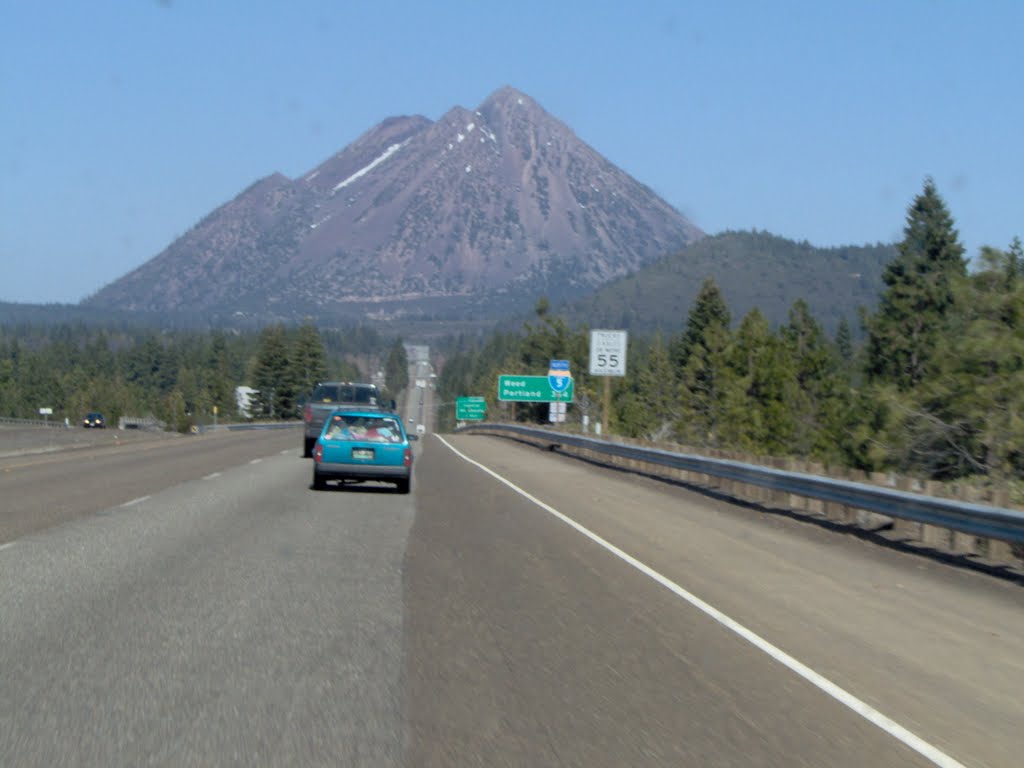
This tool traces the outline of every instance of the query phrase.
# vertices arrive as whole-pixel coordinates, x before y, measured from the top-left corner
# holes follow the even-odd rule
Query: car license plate
[[[353,448],[352,452],[352,456],[354,459],[371,460],[374,458],[374,450],[365,448]]]

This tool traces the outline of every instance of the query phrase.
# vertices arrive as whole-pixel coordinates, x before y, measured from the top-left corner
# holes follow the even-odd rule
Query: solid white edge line
[[[456,455],[485,472],[649,577],[706,614],[827,694],[941,768],[966,768],[966,766],[804,664],[674,582],[503,477],[484,465],[463,454],[440,435],[435,435]]]
[[[152,497],[148,495],[131,500],[120,505],[123,508],[130,507],[138,504],[148,500]]]

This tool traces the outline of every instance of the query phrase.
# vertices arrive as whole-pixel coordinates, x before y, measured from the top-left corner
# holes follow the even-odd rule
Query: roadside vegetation
[[[945,481],[966,479],[1009,487],[1019,499],[1024,481],[1024,258],[1019,237],[1004,250],[985,246],[970,271],[953,218],[930,178],[908,208],[903,238],[886,269],[876,310],[839,322],[833,335],[827,334],[802,298],[792,305],[785,321],[773,327],[757,308],[735,319],[713,278],[705,280],[690,311],[676,333],[631,334],[627,378],[613,379],[610,430],[624,436],[775,457],[793,457],[868,471],[888,471]],[[520,333],[497,333],[482,341],[454,340],[438,382],[442,401],[468,395],[488,398],[488,417],[547,423],[547,406],[496,402],[498,374],[545,374],[549,359],[570,359],[577,393],[569,422],[599,422],[602,383],[587,375],[589,327],[571,327],[542,300]],[[450,426],[454,417],[450,410],[443,414]]]
[[[371,328],[357,327],[340,331],[320,331],[309,322],[295,328],[272,324],[261,331],[160,331],[140,329],[105,330],[83,324],[43,326],[0,326],[0,417],[38,419],[40,408],[52,408],[51,420],[76,424],[87,411],[100,411],[113,427],[121,416],[152,417],[174,430],[185,431],[195,424],[209,424],[216,414],[220,421],[299,418],[299,403],[318,380],[329,378],[362,380],[387,343]],[[246,411],[240,411],[235,389],[243,385],[255,390]]]

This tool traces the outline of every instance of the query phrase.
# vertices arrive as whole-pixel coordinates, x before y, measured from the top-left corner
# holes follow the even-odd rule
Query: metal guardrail
[[[224,432],[285,429],[302,427],[305,423],[301,421],[292,421],[290,422],[250,422],[207,424],[193,425],[190,430],[191,434],[201,434],[217,432]]]
[[[846,506],[895,518],[923,523],[982,537],[1024,544],[1024,512],[993,506],[934,497],[843,480],[780,470],[740,462],[640,447],[542,429],[505,424],[478,424],[459,428],[456,432],[475,432],[502,433],[547,442],[551,447],[567,446],[668,468],[692,472]]]
[[[52,428],[56,427],[63,428],[67,426],[62,420],[44,420],[22,419],[4,417],[0,417],[0,425],[21,426],[48,428]]]
[[[290,422],[252,423],[229,424],[218,427],[232,431],[257,430],[283,429],[304,427],[304,422],[300,421],[294,421]]]
[[[140,417],[121,415],[118,420],[118,429],[122,430],[131,429],[143,430],[162,431],[166,429],[166,423],[159,420],[152,416]]]

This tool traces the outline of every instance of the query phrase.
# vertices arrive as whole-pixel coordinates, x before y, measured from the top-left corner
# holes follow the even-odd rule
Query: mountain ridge
[[[473,110],[453,106],[435,122],[419,115],[389,117],[295,180],[276,172],[258,180],[229,202],[217,208],[151,260],[82,301],[85,306],[128,309],[275,311],[315,317],[373,312],[386,317],[505,312],[544,293],[558,299],[579,296],[704,236],[702,231],[643,184],[617,168],[526,94],[504,85]]]
[[[589,295],[566,303],[558,309],[575,323],[585,322],[593,327],[621,327],[644,333],[658,329],[671,332],[683,327],[688,312],[706,276],[715,279],[736,323],[756,306],[774,327],[784,323],[795,300],[803,298],[824,328],[833,333],[843,318],[856,329],[860,307],[874,308],[884,286],[881,277],[886,265],[896,257],[898,251],[893,243],[821,247],[762,231],[727,230],[704,238],[625,277],[602,286]]]

